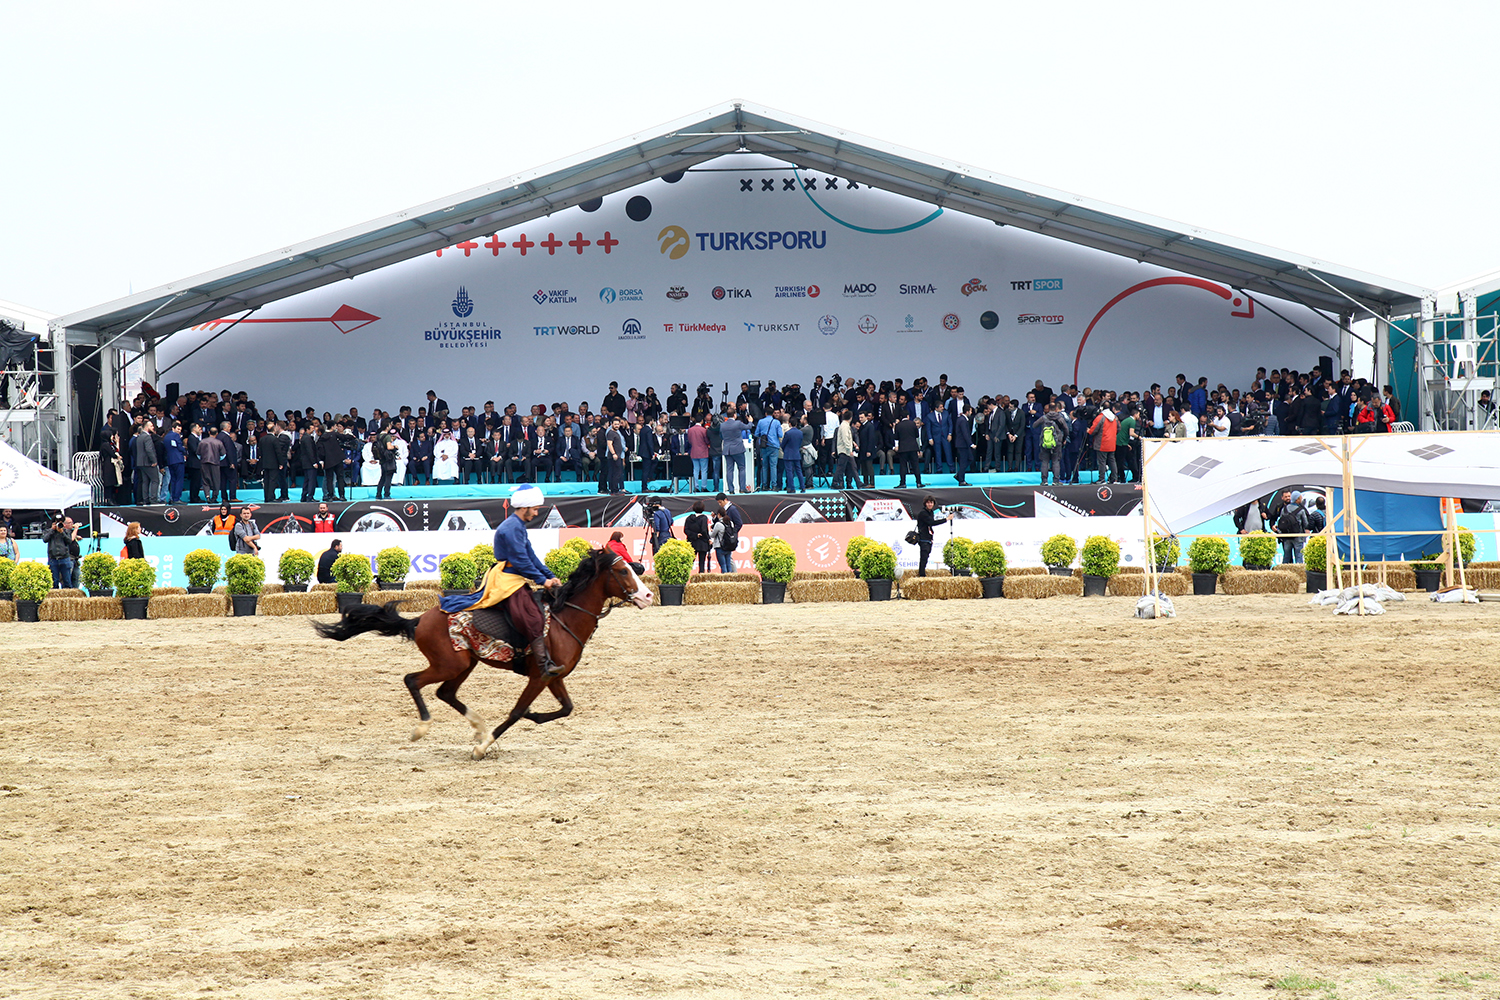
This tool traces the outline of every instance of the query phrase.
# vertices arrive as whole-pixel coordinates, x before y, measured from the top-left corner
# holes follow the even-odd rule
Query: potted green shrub
[[[1458,556],[1464,566],[1468,566],[1473,560],[1476,549],[1476,541],[1474,532],[1469,528],[1461,526],[1457,529],[1459,551]]]
[[[187,590],[189,594],[204,594],[211,593],[219,575],[221,560],[218,554],[206,548],[201,548],[189,552],[183,559],[183,569],[189,583]]]
[[[1435,592],[1441,588],[1443,575],[1445,567],[1440,554],[1425,554],[1420,561],[1410,563],[1416,578],[1417,587],[1427,592]]]
[[[474,546],[469,553],[470,558],[474,561],[476,568],[476,578],[472,590],[476,590],[483,586],[483,578],[496,563],[492,543],[481,543]]]
[[[116,565],[112,576],[115,592],[121,600],[125,620],[146,620],[148,603],[155,580],[155,571],[148,561],[141,559],[124,559]]]
[[[1081,563],[1083,571],[1084,596],[1102,596],[1106,594],[1108,579],[1118,572],[1120,557],[1120,545],[1105,535],[1094,535],[1086,538],[1083,546]]]
[[[1242,564],[1246,569],[1257,570],[1269,570],[1275,561],[1277,550],[1277,537],[1266,531],[1255,531],[1238,536],[1239,552]]]
[[[284,592],[291,593],[307,592],[309,582],[315,570],[315,559],[311,553],[302,549],[292,548],[286,550],[281,556],[278,563],[278,575],[282,581]]]
[[[974,546],[971,559],[973,572],[980,578],[983,598],[998,598],[1003,596],[1003,589],[1006,560],[1003,545],[995,540],[984,540]]]
[[[945,544],[942,551],[943,562],[950,568],[954,576],[970,576],[974,544],[971,540],[958,536],[953,536]]]
[[[115,558],[106,552],[95,552],[83,557],[80,567],[81,582],[91,596],[113,597],[113,573],[116,563]]]
[[[857,577],[860,573],[860,559],[863,549],[874,541],[873,539],[863,535],[858,535],[851,538],[846,547],[845,555],[846,563]]]
[[[1071,565],[1077,555],[1077,545],[1075,539],[1067,534],[1059,533],[1047,539],[1042,545],[1041,556],[1051,575],[1071,576]]]
[[[259,557],[247,554],[237,554],[229,558],[224,566],[227,592],[231,595],[234,616],[252,616],[256,614],[257,603],[265,578],[265,564]]]
[[[473,593],[477,571],[474,561],[467,553],[457,552],[445,556],[440,563],[440,580],[444,596]]]
[[[868,583],[870,601],[889,600],[896,571],[896,560],[894,550],[886,544],[870,539],[860,553],[859,576]]]
[[[373,577],[368,556],[355,553],[345,553],[335,560],[332,566],[332,573],[336,582],[336,599],[338,610],[342,612],[363,603],[363,594],[370,587]]]
[[[784,603],[786,587],[795,573],[796,559],[794,551],[790,545],[780,538],[769,537],[756,544],[753,554],[753,564],[762,577],[762,604]]]
[[[403,590],[405,577],[410,569],[410,556],[403,548],[391,546],[378,551],[376,558],[376,573],[377,585],[380,590]]]
[[[1216,592],[1219,577],[1229,566],[1230,551],[1228,543],[1224,538],[1217,536],[1199,536],[1190,544],[1187,556],[1189,564],[1193,572],[1193,589],[1195,595],[1210,595]]]
[[[1306,582],[1306,592],[1317,593],[1327,589],[1327,537],[1321,533],[1310,536],[1304,547],[1303,554]]]
[[[10,577],[16,563],[7,557],[0,557],[0,600],[10,601],[15,598],[10,588]]]
[[[549,551],[543,558],[543,562],[552,576],[564,581],[568,579],[581,563],[581,559],[575,548],[565,544]]]
[[[1150,551],[1148,555],[1152,565],[1161,573],[1174,572],[1180,556],[1180,543],[1175,535],[1163,536],[1152,532],[1150,543]]]
[[[655,555],[655,571],[658,578],[662,606],[680,606],[683,602],[683,595],[695,561],[695,553],[690,544],[683,539],[674,538],[667,541]]]
[[[14,595],[18,620],[24,622],[37,622],[39,606],[46,597],[51,587],[52,575],[49,567],[41,563],[30,561],[16,563],[10,574],[9,585]]]

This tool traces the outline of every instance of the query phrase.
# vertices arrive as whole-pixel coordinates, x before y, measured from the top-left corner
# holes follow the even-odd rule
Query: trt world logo
[[[561,289],[547,290],[539,289],[531,296],[538,305],[547,304],[576,304],[578,296],[570,294],[569,289]]]
[[[605,287],[600,290],[599,297],[601,303],[607,305],[617,302],[639,302],[644,301],[644,293],[642,288],[619,288]]]
[[[843,296],[856,298],[863,297],[873,297],[877,292],[877,284],[872,282],[867,283],[858,283],[846,284],[843,288]]]
[[[452,303],[452,310],[455,316],[462,319],[470,316],[474,310],[474,303],[467,293],[464,287],[460,286]]]
[[[1043,315],[1028,313],[1023,313],[1018,315],[1017,321],[1019,325],[1043,324],[1046,325],[1058,325],[1064,323],[1064,317],[1061,315]]]
[[[601,331],[598,325],[572,325],[570,326],[533,326],[535,336],[565,335],[569,336],[584,335],[596,335]]]
[[[902,295],[930,295],[935,294],[936,290],[935,284],[930,283],[924,284],[906,284],[904,283],[899,285],[899,293]]]
[[[1009,282],[1013,291],[1063,291],[1063,281],[1059,278],[1045,278],[1043,279],[1034,279]]]
[[[753,297],[750,289],[734,288],[728,288],[724,286],[716,286],[711,290],[712,297],[716,300],[747,298]]]

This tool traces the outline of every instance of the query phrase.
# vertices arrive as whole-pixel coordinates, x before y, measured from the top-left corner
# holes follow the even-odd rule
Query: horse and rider
[[[445,597],[439,606],[414,619],[400,614],[396,604],[358,606],[345,612],[338,622],[313,625],[321,636],[340,641],[368,632],[411,639],[428,660],[428,667],[403,678],[420,715],[412,740],[424,737],[432,721],[421,691],[427,685],[438,684],[436,696],[466,718],[475,730],[474,758],[482,758],[490,745],[519,720],[526,719],[538,724],[569,715],[574,707],[563,681],[580,660],[583,648],[603,617],[622,602],[646,609],[653,601],[652,593],[640,580],[641,567],[607,548],[593,551],[565,583],[552,576],[533,550],[526,525],[537,516],[546,500],[535,485],[518,488],[510,498],[511,512],[494,533],[495,564],[474,593]],[[506,721],[490,731],[481,717],[458,700],[457,691],[480,662],[516,671],[528,680]],[[544,687],[552,692],[560,707],[551,713],[528,711]],[[503,628],[495,613],[502,608],[510,629]],[[531,582],[542,588],[543,602],[534,595]]]

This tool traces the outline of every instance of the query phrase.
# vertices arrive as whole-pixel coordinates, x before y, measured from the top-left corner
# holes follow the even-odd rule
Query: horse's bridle
[[[564,602],[564,608],[572,608],[593,617],[597,624],[615,608],[626,603],[617,598],[611,598],[609,603],[598,614],[569,601]],[[584,645],[584,641],[580,639],[566,623],[558,619],[557,624],[579,644],[581,649]],[[616,554],[610,566],[610,572],[613,572],[613,566],[622,561],[623,557]],[[549,627],[556,612],[547,614],[547,623]]]

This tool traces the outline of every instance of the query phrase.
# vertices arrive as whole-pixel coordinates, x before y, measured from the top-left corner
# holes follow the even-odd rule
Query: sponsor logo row
[[[825,290],[818,284],[771,285],[769,293],[763,288],[760,296],[778,299],[795,298],[819,298]],[[645,292],[642,288],[604,287],[598,291],[598,300],[605,305],[645,301]],[[576,304],[579,297],[568,289],[539,289],[531,296],[537,304]],[[1064,283],[1060,277],[1009,282],[1012,291],[1061,291]],[[715,301],[756,298],[754,289],[715,284],[708,293]],[[842,296],[846,298],[872,298],[878,294],[881,285],[876,282],[849,282],[842,285]],[[933,282],[901,282],[893,289],[901,296],[931,296],[938,294],[938,285]],[[975,277],[964,281],[958,289],[966,297],[990,290],[987,280]],[[692,297],[690,289],[685,285],[668,286],[665,296],[675,302]]]

